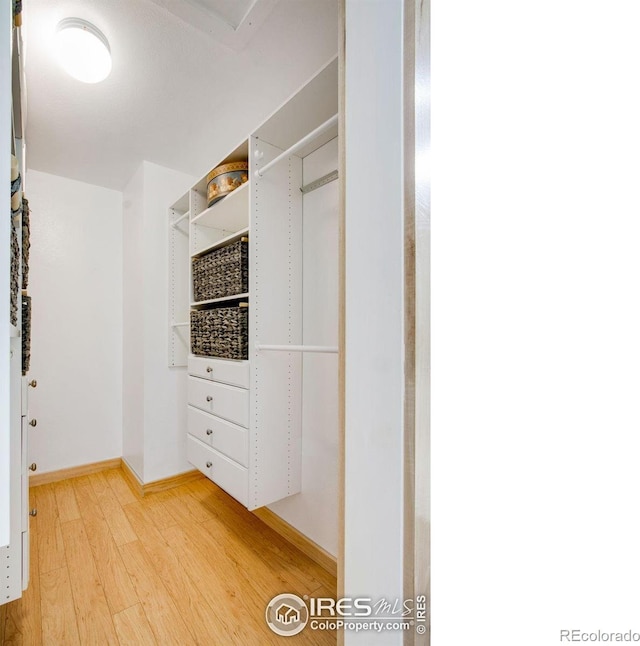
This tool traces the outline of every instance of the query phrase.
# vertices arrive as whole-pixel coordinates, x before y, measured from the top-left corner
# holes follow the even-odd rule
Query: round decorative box
[[[230,193],[248,180],[248,162],[243,161],[224,164],[213,169],[207,176],[207,201],[209,207]]]

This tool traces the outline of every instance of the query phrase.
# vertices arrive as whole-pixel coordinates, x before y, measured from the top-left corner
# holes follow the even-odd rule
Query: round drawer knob
[[[212,435],[213,431],[212,429],[208,429],[207,428],[206,433],[208,436]]]
[[[29,513],[31,514],[29,515],[33,517],[37,516],[37,509],[33,508]]]
[[[34,379],[29,382],[28,383],[29,386],[35,388],[37,387],[37,381]]]
[[[35,419],[33,419],[29,421],[29,425],[33,427],[36,427],[37,425],[37,420]]]
[[[36,463],[32,463],[29,467],[29,470],[34,471],[38,470],[37,469],[37,465]]]
[[[206,467],[209,468],[212,466],[212,462],[209,461],[206,463]]]
[[[206,399],[207,402],[211,402],[213,399],[213,397],[211,396],[207,396]]]
[[[212,368],[209,366],[207,366],[206,371],[207,373],[211,373],[212,372]]]

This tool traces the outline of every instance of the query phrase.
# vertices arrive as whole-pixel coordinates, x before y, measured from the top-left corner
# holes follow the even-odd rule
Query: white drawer
[[[249,391],[244,389],[216,382],[189,376],[188,381],[188,401],[190,405],[240,425],[248,429],[249,415]]]
[[[187,460],[229,494],[246,506],[248,497],[248,473],[246,469],[188,434],[187,439]]]
[[[188,432],[203,442],[245,467],[248,467],[248,433],[247,429],[189,406],[188,411]]]
[[[229,360],[189,356],[188,361],[188,374],[206,379],[217,381],[244,388],[249,388],[249,361]]]

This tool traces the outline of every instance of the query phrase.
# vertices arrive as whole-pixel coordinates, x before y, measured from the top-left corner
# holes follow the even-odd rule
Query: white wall
[[[168,340],[167,309],[168,241],[167,208],[196,181],[193,177],[144,161],[125,188],[123,205],[124,287],[124,319],[123,434],[124,458],[142,481],[147,483],[192,469],[186,460],[186,368],[168,368],[167,353]]]
[[[344,586],[346,596],[402,598],[403,586],[403,191],[402,174],[402,1],[371,2],[364,0],[346,0],[346,221],[346,310],[345,549]],[[373,646],[403,644],[401,632],[345,632],[345,644]]]
[[[142,481],[143,476],[144,430],[144,312],[142,296],[144,286],[143,277],[144,177],[142,164],[124,189],[122,206],[123,260],[123,414],[122,424],[123,442],[123,457]]]
[[[31,250],[28,293],[32,296],[32,332],[30,377],[38,380],[37,389],[30,391],[30,417],[38,419],[38,425],[30,434],[30,459],[37,462],[39,473],[120,457],[122,448],[122,193],[36,171],[29,170],[27,174],[28,196],[31,212]]]
[[[150,482],[193,469],[186,459],[186,368],[169,368],[167,355],[168,339],[168,239],[167,208],[197,180],[193,177],[152,163],[144,162],[145,264],[144,314],[145,318],[145,466],[144,470],[145,482]]]
[[[333,555],[338,553],[338,367],[337,354],[310,354],[303,355],[302,452],[302,493],[271,504],[269,508]],[[303,199],[303,344],[338,346],[338,182],[333,182],[305,195]],[[338,140],[335,139],[303,159],[303,186],[338,168]]]

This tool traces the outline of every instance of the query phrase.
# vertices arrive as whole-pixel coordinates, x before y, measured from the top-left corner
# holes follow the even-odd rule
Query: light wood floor
[[[291,644],[336,645],[336,633],[306,629],[296,637],[278,637],[267,628],[264,618],[265,607],[272,597],[283,592],[335,597],[336,579],[284,540],[206,478],[167,491],[139,498],[130,488],[119,469],[31,488],[32,505],[38,509],[38,516],[31,519],[31,582],[23,598],[2,607],[4,645],[91,646],[201,645],[205,646]]]

